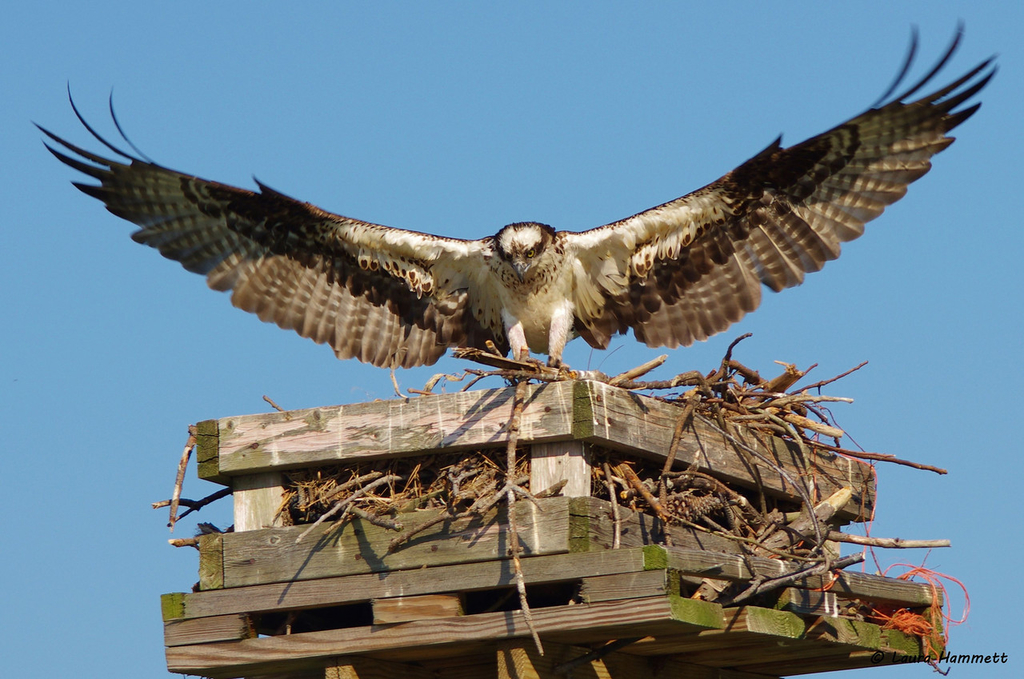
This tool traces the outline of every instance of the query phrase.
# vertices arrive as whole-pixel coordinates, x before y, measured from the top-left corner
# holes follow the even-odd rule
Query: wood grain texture
[[[221,481],[228,476],[402,456],[502,447],[508,439],[505,429],[510,413],[513,389],[505,388],[226,418],[217,421],[215,433],[205,421],[201,428],[202,477]],[[680,409],[676,406],[599,382],[554,382],[529,387],[519,438],[522,444],[581,441],[663,462],[670,447]],[[757,440],[749,431],[733,427],[731,437],[759,450],[767,444],[766,456],[785,469],[790,478],[738,448],[717,430],[696,419],[683,435],[677,456],[678,466],[696,463],[697,469],[727,481],[786,497],[797,497],[792,480],[800,479],[822,498],[849,484],[855,493],[839,515],[845,522],[869,517],[875,501],[874,481],[868,465],[820,450],[805,460],[797,447],[767,436]]]
[[[436,675],[430,671],[412,664],[400,663],[377,659],[354,656],[340,659],[326,667],[321,679],[436,679]]]
[[[164,626],[164,641],[166,647],[221,641],[228,641],[252,638],[256,636],[250,616],[243,614],[230,614],[194,619],[174,620],[166,622]]]
[[[376,598],[416,595],[439,592],[466,592],[514,585],[514,573],[509,558],[489,561],[396,571],[284,582],[189,593],[164,595],[165,620],[202,617],[230,613],[263,613],[289,611],[370,601]],[[641,571],[645,568],[644,551],[640,549],[619,549],[576,554],[563,554],[522,558],[523,573],[527,585],[571,581],[582,577]]]
[[[201,590],[214,590],[224,588],[223,533],[212,533],[199,536],[198,544],[199,552],[199,586]]]
[[[320,525],[297,544],[297,539],[309,526],[295,526],[223,535],[223,587],[234,587],[372,572],[392,571],[436,565],[484,561],[506,557],[508,552],[505,509],[492,510],[483,517],[442,522],[418,535],[394,552],[388,553],[388,546],[397,533],[361,520],[352,520],[339,527],[332,523]],[[564,553],[569,550],[569,525],[568,498],[550,498],[543,501],[543,512],[534,504],[524,502],[518,510],[517,521],[525,555]],[[409,529],[432,518],[438,510],[404,513],[400,521]]]
[[[278,511],[281,507],[284,495],[283,478],[281,472],[264,472],[256,474],[232,477],[234,513],[234,524],[235,532],[241,532],[279,526],[281,522]]]
[[[282,412],[219,419],[219,472],[228,475],[421,454],[499,447],[507,441],[505,427],[511,413],[513,387]],[[530,386],[525,403],[520,438],[524,443],[571,438],[572,412],[572,382]]]
[[[422,595],[375,599],[372,600],[373,620],[374,625],[414,621],[435,618],[442,618],[463,615],[463,609],[460,596],[456,594],[426,594]]]
[[[583,578],[580,593],[582,600],[587,603],[592,603],[625,599],[648,596],[665,595],[670,593],[678,595],[679,591],[671,592],[669,585],[668,571],[660,570],[647,571],[587,577]]]
[[[589,446],[583,442],[570,440],[542,443],[535,443],[529,446],[530,456],[530,490],[534,493],[538,493],[553,486],[564,479],[566,483],[560,494],[565,497],[590,497],[592,471]]]
[[[366,653],[394,648],[405,650],[454,644],[528,637],[529,631],[520,611],[491,613],[388,625],[381,625],[224,642],[168,647],[166,651],[168,671],[219,678],[261,674],[288,669],[302,669],[310,664],[326,664],[326,658],[352,653]],[[721,609],[717,605],[668,597],[653,597],[645,599],[560,606],[533,610],[534,624],[542,637],[565,643],[584,643],[633,634],[660,634],[685,630],[695,631],[722,624]]]
[[[589,653],[591,649],[564,644],[546,643],[544,656],[539,654],[533,644],[519,640],[499,643],[497,673],[498,679],[563,679],[567,676],[577,679],[702,679],[772,679],[768,676],[736,672],[723,673],[716,669],[689,664],[663,657],[655,659],[631,655],[624,652],[614,652],[575,667],[570,675],[555,672],[560,665]],[[472,679],[477,679],[495,675],[477,674]]]

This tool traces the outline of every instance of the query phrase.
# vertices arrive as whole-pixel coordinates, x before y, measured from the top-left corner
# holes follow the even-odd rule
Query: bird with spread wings
[[[517,358],[546,352],[550,365],[559,366],[566,341],[580,335],[593,347],[606,349],[612,336],[629,331],[648,346],[684,346],[722,331],[759,306],[762,284],[775,291],[794,286],[840,254],[841,243],[860,237],[867,223],[905,194],[908,185],[930,170],[930,158],[954,141],[946,134],[970,117],[981,104],[963,105],[989,82],[995,71],[991,58],[935,92],[911,101],[948,62],[960,40],[960,32],[937,65],[915,85],[892,97],[913,61],[916,38],[897,80],[876,106],[834,128],[789,148],[780,147],[781,138],[721,178],[689,194],[621,220],[583,232],[559,231],[537,222],[511,223],[487,239],[461,240],[378,225],[334,214],[259,184],[256,192],[177,172],[117,148],[94,131],[71,104],[87,131],[126,162],[99,156],[40,128],[58,147],[46,145],[59,160],[100,183],[74,185],[103,202],[109,211],[141,227],[131,237],[206,278],[211,289],[230,292],[233,305],[332,348],[337,356],[388,367],[434,364],[449,347],[486,347],[489,342]]]

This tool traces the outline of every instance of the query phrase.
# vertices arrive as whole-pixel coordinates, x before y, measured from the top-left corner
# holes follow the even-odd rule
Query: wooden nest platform
[[[869,520],[875,503],[874,471],[863,462],[744,421],[717,417],[704,406],[724,398],[707,385],[676,399],[645,397],[604,381],[570,379],[483,390],[204,421],[195,428],[200,477],[226,485],[234,495],[235,529],[198,536],[199,581],[192,592],[163,595],[167,665],[171,672],[212,677],[367,678],[470,677],[512,679],[679,677],[755,679],[869,666],[935,651],[941,642],[886,628],[877,612],[907,609],[940,629],[938,593],[925,584],[841,570],[864,556],[841,556],[842,525]],[[773,412],[783,433],[807,400],[787,411],[780,400]]]

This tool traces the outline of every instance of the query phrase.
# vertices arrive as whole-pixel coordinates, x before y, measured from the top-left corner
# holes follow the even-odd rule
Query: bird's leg
[[[524,328],[521,322],[514,318],[514,323],[506,325],[506,333],[514,360],[525,360],[529,358],[529,348],[526,341]]]
[[[562,368],[562,354],[565,346],[572,333],[574,316],[572,304],[567,301],[558,308],[552,316],[548,333],[548,367]]]

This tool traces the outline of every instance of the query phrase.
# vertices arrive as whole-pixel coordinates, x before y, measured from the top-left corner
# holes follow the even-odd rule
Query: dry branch
[[[190,425],[188,428],[189,435],[180,460],[178,468],[174,487],[169,505],[170,506],[168,527],[172,533],[178,517],[177,516],[178,506],[180,501],[186,468],[192,452],[195,447],[197,440],[197,430],[195,425]]]
[[[920,540],[911,540],[899,538],[881,538],[855,535],[842,533],[838,531],[831,531],[828,535],[828,540],[873,547],[906,549],[917,548],[937,548],[950,547],[951,543],[949,539]]]

